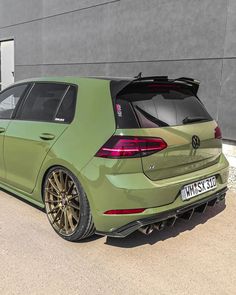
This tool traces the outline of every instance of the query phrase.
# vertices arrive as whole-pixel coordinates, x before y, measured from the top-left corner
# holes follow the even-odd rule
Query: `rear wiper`
[[[209,118],[197,116],[195,117],[187,117],[183,119],[182,123],[184,124],[196,122],[205,121],[209,121]]]

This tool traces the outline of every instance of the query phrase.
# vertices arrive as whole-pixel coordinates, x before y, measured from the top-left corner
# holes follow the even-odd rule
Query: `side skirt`
[[[21,198],[27,201],[28,202],[33,204],[41,208],[44,208],[44,204],[32,198],[32,195],[27,194],[23,192],[13,188],[6,185],[1,182],[0,183],[0,189],[4,190],[7,194],[9,192],[11,194]]]

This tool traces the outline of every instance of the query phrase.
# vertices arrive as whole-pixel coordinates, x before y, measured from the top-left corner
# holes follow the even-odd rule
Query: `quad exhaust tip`
[[[150,235],[153,231],[155,229],[159,231],[163,230],[167,225],[168,220],[164,220],[164,221],[159,222],[155,224],[152,224],[144,226],[140,228],[139,229],[140,232],[146,235]]]
[[[154,227],[151,223],[151,225],[144,226],[140,228],[139,229],[140,232],[146,235],[148,235],[152,233],[154,229]]]
[[[154,228],[159,231],[163,230],[166,226],[167,222],[166,220],[159,222],[155,224],[154,223]]]
[[[144,226],[138,229],[140,232],[146,235],[150,235],[153,231],[155,229],[159,231],[163,230],[166,226],[173,226],[176,220],[176,218],[174,217],[166,220],[161,221],[157,223]]]

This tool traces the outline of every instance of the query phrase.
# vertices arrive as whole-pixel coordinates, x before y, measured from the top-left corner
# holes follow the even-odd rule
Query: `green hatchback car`
[[[221,130],[209,114],[197,96],[199,82],[190,78],[170,79],[164,76],[146,77],[139,76],[135,78],[105,78],[101,77],[87,78],[68,77],[54,78],[40,78],[21,81],[0,92],[0,187],[17,195],[45,209],[49,221],[56,233],[66,240],[73,241],[85,238],[95,233],[115,237],[124,237],[137,230],[149,235],[154,229],[160,230],[167,226],[173,226],[177,218],[190,219],[194,212],[204,212],[207,206],[212,206],[225,198],[229,165],[222,152]]]

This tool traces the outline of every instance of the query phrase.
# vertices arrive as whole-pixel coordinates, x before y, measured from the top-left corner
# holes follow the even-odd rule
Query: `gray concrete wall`
[[[213,116],[218,120],[222,128],[224,137],[228,139],[236,140],[236,125],[235,121],[236,103],[236,0],[105,0],[20,0],[0,0],[0,39],[15,38],[15,71],[17,80],[33,76],[50,75],[100,75],[133,76],[142,71],[144,75],[167,75],[171,77],[190,76],[201,80],[200,96]]]

